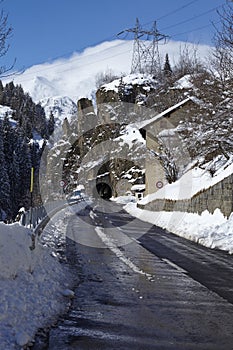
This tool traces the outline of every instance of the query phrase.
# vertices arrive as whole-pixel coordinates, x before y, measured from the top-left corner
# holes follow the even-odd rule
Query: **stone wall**
[[[224,216],[229,217],[233,209],[233,174],[211,187],[196,194],[190,199],[184,200],[178,200],[158,199],[144,205],[138,203],[138,208],[154,211],[177,211],[195,213],[201,214],[203,211],[207,210],[212,213],[218,208],[220,209]]]
[[[82,98],[77,101],[78,112],[78,131],[81,133],[91,129],[95,127],[97,122],[97,117],[95,113],[93,104],[91,100],[87,98]]]

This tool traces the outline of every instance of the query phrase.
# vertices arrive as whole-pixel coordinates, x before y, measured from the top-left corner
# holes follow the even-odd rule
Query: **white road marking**
[[[150,281],[153,276],[152,275],[147,273],[142,270],[137,266],[128,258],[123,254],[121,250],[117,247],[112,239],[106,235],[101,227],[96,227],[95,230],[97,234],[102,241],[118,258],[130,268],[135,272],[142,275],[146,276]]]
[[[182,273],[188,274],[187,273],[189,272],[185,270],[180,267],[171,261],[165,258],[162,258],[162,260],[174,268],[178,271]]]

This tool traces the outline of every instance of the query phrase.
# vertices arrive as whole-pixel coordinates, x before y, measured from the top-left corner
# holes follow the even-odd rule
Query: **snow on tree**
[[[0,180],[1,178],[0,185],[0,220],[5,220],[10,211],[10,187],[8,173],[7,165],[6,163],[4,150],[3,131],[2,124],[0,124],[0,165],[1,163],[0,172]]]

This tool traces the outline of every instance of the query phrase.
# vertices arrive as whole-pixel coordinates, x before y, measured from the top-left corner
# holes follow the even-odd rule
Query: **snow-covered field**
[[[48,239],[50,243],[46,246],[46,237],[43,238],[44,242],[43,245],[37,242],[35,250],[30,250],[31,242],[31,231],[21,226],[17,223],[9,225],[0,222],[0,293],[1,297],[0,310],[0,350],[6,350],[19,349],[30,341],[35,334],[38,328],[47,326],[54,322],[60,313],[65,311],[68,305],[68,297],[73,294],[69,289],[72,283],[72,276],[67,266],[60,263],[52,246],[54,240],[62,240],[66,228],[63,215],[59,214],[48,227],[45,234],[50,235]],[[63,211],[66,216],[70,214]]]

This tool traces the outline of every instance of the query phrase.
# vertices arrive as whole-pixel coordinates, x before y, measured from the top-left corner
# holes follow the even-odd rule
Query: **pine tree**
[[[16,143],[14,153],[13,151],[13,156],[12,171],[14,180],[11,184],[11,199],[12,205],[13,217],[15,217],[22,206],[21,191],[22,184],[21,180],[20,165],[22,161],[21,146],[21,142],[22,142],[20,138],[18,138]]]
[[[4,88],[1,79],[0,81],[0,105],[4,104],[3,103]]]
[[[14,87],[14,83],[12,82],[5,84],[5,86],[3,96],[2,102],[4,106],[5,105],[10,106],[10,102],[12,98],[13,94]]]
[[[53,134],[55,126],[55,120],[54,115],[51,110],[50,115],[48,122],[48,132],[49,136]]]
[[[10,188],[9,179],[8,175],[6,162],[5,159],[4,150],[3,133],[2,124],[0,124],[0,165],[1,163],[0,172],[0,177],[1,181],[0,182],[0,220],[4,220],[8,217],[9,217],[11,213],[10,206]]]
[[[164,66],[163,71],[165,77],[170,77],[172,74],[172,69],[170,63],[168,54],[166,54],[165,58],[165,62]]]
[[[4,152],[6,163],[8,167],[12,164],[13,157],[13,153],[15,140],[15,134],[10,122],[9,119],[8,115],[6,114],[4,117],[4,119],[2,125],[3,140],[4,148]]]
[[[20,149],[19,153],[20,161],[20,172],[21,184],[20,193],[21,201],[21,205],[28,209],[30,205],[30,187],[31,169],[32,165],[31,156],[31,151],[28,143],[26,138],[24,137],[22,140]]]

